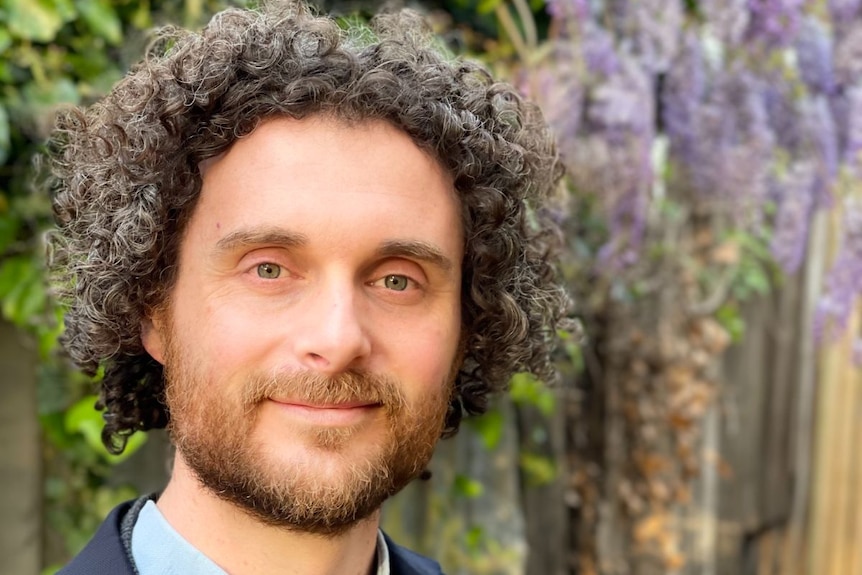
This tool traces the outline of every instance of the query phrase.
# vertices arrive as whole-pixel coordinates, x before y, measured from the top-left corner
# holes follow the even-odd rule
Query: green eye
[[[275,279],[279,277],[281,272],[281,268],[279,265],[270,263],[264,263],[257,266],[257,272],[258,276],[264,279]]]
[[[384,278],[384,286],[388,289],[399,291],[403,291],[407,288],[408,284],[408,277],[401,275],[389,275]]]

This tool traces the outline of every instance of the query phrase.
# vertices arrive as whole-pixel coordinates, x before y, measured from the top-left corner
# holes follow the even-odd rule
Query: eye
[[[410,280],[404,275],[399,275],[393,274],[387,276],[383,279],[383,283],[386,288],[392,290],[399,291],[403,291],[407,289]]]
[[[271,263],[262,263],[257,266],[257,273],[260,278],[267,279],[275,279],[279,277],[281,273],[281,268],[279,265]]]

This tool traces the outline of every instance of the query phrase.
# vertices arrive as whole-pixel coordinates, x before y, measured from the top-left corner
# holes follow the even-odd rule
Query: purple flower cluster
[[[837,125],[839,128],[837,137],[842,163],[857,175],[862,174],[862,83],[844,90],[834,98],[832,102]]]
[[[850,197],[845,200],[841,240],[835,260],[827,278],[826,289],[820,300],[815,317],[815,331],[818,336],[834,337],[845,331],[855,302],[862,293],[862,199]]]
[[[750,17],[749,24],[746,34],[750,41],[761,42],[770,49],[784,48],[792,44],[799,30],[804,0],[748,0],[748,6]]]
[[[836,42],[833,64],[836,81],[840,86],[851,86],[857,83],[862,73],[862,21],[857,20],[846,25],[846,31]]]
[[[834,32],[837,38],[843,37],[846,30],[860,15],[860,8],[862,8],[862,0],[829,0],[828,4]]]
[[[548,9],[554,21],[554,59],[532,72],[528,84],[545,104],[577,189],[594,194],[603,207],[610,238],[599,255],[609,271],[638,260],[643,240],[648,237],[648,215],[655,189],[728,217],[723,220],[758,235],[764,224],[772,226],[771,249],[776,262],[789,274],[799,269],[806,255],[810,222],[815,210],[832,207],[846,209],[846,235],[818,314],[822,325],[843,325],[862,289],[862,236],[858,200],[835,202],[835,188],[840,176],[862,180],[862,0],[829,0],[827,12],[804,0],[698,0],[696,16],[686,12],[684,0],[553,0]],[[667,141],[667,167],[657,188],[653,169],[653,153]]]
[[[707,92],[707,74],[702,47],[699,38],[690,32],[682,41],[679,53],[674,65],[665,77],[664,88],[660,95],[663,113],[661,119],[666,133],[670,136],[671,150],[674,157],[679,158],[681,164],[687,166],[695,166],[697,162],[697,154],[700,119]]]
[[[820,21],[809,16],[802,20],[798,35],[794,43],[795,50],[797,57],[799,71],[804,82],[812,93],[831,95],[835,89],[835,81],[832,61],[833,57],[833,42],[831,34]]]
[[[559,25],[560,37],[553,48],[553,59],[545,66],[532,71],[521,83],[539,98],[557,135],[562,155],[577,186],[593,192],[599,199],[611,233],[608,243],[600,249],[599,259],[604,269],[616,269],[635,262],[644,233],[653,179],[651,156],[655,135],[655,76],[630,49],[620,49],[612,30],[602,26],[593,18],[582,18],[586,12],[582,4],[575,6],[570,2],[565,10],[558,4],[553,7],[552,16],[564,11],[572,19]],[[629,19],[624,3],[617,3],[616,19]]]
[[[651,73],[656,74],[667,72],[677,53],[680,40],[680,31],[684,23],[682,3],[678,0],[639,0],[635,2],[627,2],[630,7],[626,14],[624,29],[631,29],[632,51],[638,59],[642,67]]]
[[[731,46],[738,45],[741,41],[749,24],[750,16],[747,6],[748,0],[700,0],[698,4],[700,10],[704,16],[707,32],[723,43]]]
[[[862,6],[862,0],[829,0],[828,4],[832,20],[837,23],[850,21],[857,17]]]
[[[838,135],[834,118],[828,100],[823,96],[816,96],[809,99],[804,99],[800,102],[799,113],[799,127],[801,134],[801,147],[797,154],[814,162],[815,176],[812,191],[814,208],[827,208],[833,206],[831,189],[838,175],[839,161],[839,150]]]
[[[588,22],[583,26],[581,47],[584,61],[590,73],[595,75],[610,76],[616,73],[619,68],[619,57],[616,52],[614,38],[610,32],[598,26],[593,22]]]
[[[813,211],[814,199],[811,190],[815,184],[816,176],[815,167],[810,163],[797,163],[777,182],[776,191],[780,194],[776,201],[778,207],[774,222],[774,230],[771,242],[771,251],[778,264],[789,273],[794,273],[800,268],[806,253],[809,225]]]
[[[546,7],[547,11],[556,21],[568,21],[583,22],[588,21],[591,13],[589,4],[589,0],[548,0]]]
[[[741,225],[753,225],[760,222],[764,203],[767,199],[771,160],[774,144],[774,136],[770,124],[763,80],[741,65],[725,69],[711,70],[701,64],[703,58],[702,49],[694,39],[684,43],[682,57],[668,75],[662,95],[664,129],[670,143],[670,160],[676,169],[677,179],[670,183],[691,191],[695,197],[707,202],[714,208],[726,210]]]
[[[586,94],[584,115],[579,140],[570,147],[573,173],[582,175],[584,187],[597,192],[602,199],[611,232],[611,240],[599,251],[599,262],[607,268],[612,269],[634,263],[645,230],[646,216],[653,177],[651,159],[651,147],[654,140],[654,97],[655,91],[651,77],[630,54],[617,54],[618,65],[608,74],[594,74]]]

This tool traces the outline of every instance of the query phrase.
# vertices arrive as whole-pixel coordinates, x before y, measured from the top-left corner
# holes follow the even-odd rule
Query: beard
[[[224,392],[213,393],[214,383],[169,340],[165,360],[166,400],[170,415],[169,431],[176,448],[199,482],[213,494],[236,506],[264,524],[325,536],[337,536],[375,512],[387,500],[423,472],[442,433],[453,384],[454,376],[408,402],[397,380],[365,372],[348,372],[331,378],[308,372],[281,374],[251,374],[241,385],[233,383]],[[273,397],[286,397],[309,404],[334,404],[354,402],[378,405],[375,419],[356,426],[286,426],[285,442],[301,442],[305,455],[300,460],[278,459],[278,437],[256,433],[261,416]],[[373,425],[373,439],[365,435]]]

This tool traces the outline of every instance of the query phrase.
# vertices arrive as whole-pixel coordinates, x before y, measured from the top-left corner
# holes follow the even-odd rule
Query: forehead
[[[203,185],[198,205],[193,213],[189,231],[215,241],[239,229],[286,228],[311,240],[322,238],[354,241],[356,236],[375,237],[381,241],[412,239],[443,244],[442,248],[460,248],[463,233],[460,219],[460,205],[450,176],[437,160],[416,145],[406,133],[383,121],[369,121],[350,124],[327,117],[313,117],[306,119],[278,118],[266,120],[248,136],[239,140],[225,153],[201,165]]]

